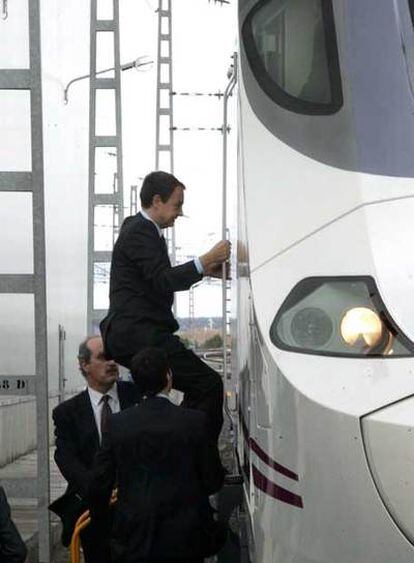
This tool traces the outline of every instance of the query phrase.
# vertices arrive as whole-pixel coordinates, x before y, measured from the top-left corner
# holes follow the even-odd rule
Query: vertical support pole
[[[59,378],[58,382],[59,396],[59,403],[63,402],[65,397],[65,384],[66,380],[65,375],[65,349],[66,333],[63,326],[59,324],[58,331],[58,364]]]
[[[195,348],[195,344],[194,323],[194,286],[191,286],[189,290],[189,332],[192,346]]]
[[[158,170],[160,166],[160,157],[162,153],[168,155],[169,172],[174,174],[174,136],[173,113],[173,92],[172,88],[173,80],[172,49],[172,0],[159,0],[158,8],[157,77],[156,104],[156,136],[155,159],[155,169]],[[176,265],[176,251],[175,228],[168,229],[166,239],[172,265]],[[167,96],[168,104],[162,97],[162,92],[167,92]],[[161,135],[165,141],[161,142]],[[174,313],[176,306],[174,301]]]
[[[233,91],[237,81],[237,53],[233,54],[233,63],[228,84],[225,90],[223,98],[223,123],[222,132],[223,136],[222,155],[222,239],[228,239],[229,235],[227,225],[227,148],[228,126],[228,101]],[[227,359],[227,347],[228,325],[228,311],[227,306],[229,301],[228,294],[228,284],[227,279],[226,264],[223,264],[222,277],[222,330],[223,352],[223,375],[226,381],[229,377]]]
[[[50,520],[48,508],[50,500],[49,437],[48,373],[47,350],[46,271],[45,228],[43,140],[41,70],[40,15],[39,0],[32,0],[29,4],[30,61],[32,85],[31,89],[32,173],[33,199],[32,212],[33,212],[34,278],[35,345],[36,385],[37,441],[37,472],[38,506],[39,558],[40,563],[48,563],[50,559]]]

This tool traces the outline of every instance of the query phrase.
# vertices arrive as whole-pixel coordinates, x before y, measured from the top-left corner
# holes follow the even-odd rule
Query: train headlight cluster
[[[278,347],[286,350],[324,355],[359,357],[410,356],[414,355],[414,345],[398,328],[389,314],[379,295],[375,282],[371,277],[307,278],[294,287],[277,314],[271,326],[270,335],[272,342]]]

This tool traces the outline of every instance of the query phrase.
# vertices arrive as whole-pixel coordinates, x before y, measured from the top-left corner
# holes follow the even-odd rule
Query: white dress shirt
[[[97,391],[88,386],[87,389],[93,410],[96,425],[98,430],[100,443],[102,439],[101,428],[101,416],[103,402],[101,401],[104,394]],[[117,386],[115,382],[110,390],[105,394],[109,396],[108,405],[110,406],[112,413],[116,413],[120,412],[120,406]]]
[[[141,209],[141,213],[145,219],[146,219],[152,222],[155,226],[160,237],[162,237],[163,236],[162,231],[160,227],[148,214],[144,209]]]

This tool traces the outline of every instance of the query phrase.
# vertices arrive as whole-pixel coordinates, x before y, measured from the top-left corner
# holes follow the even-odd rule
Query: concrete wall
[[[37,443],[36,430],[36,405],[34,397],[4,397],[0,399],[0,467],[29,452],[35,448]],[[49,404],[50,422],[49,427],[50,443],[53,444],[54,434],[53,423],[51,417],[52,410],[58,403],[58,398],[56,394],[52,394],[49,399]],[[68,393],[66,399],[73,393]]]

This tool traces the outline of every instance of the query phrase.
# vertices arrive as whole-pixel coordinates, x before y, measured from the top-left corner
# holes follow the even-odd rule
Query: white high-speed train
[[[414,556],[414,0],[239,0],[240,46],[239,100],[240,108],[240,162],[237,288],[237,311],[235,345],[239,423],[238,454],[244,477],[251,538],[251,560],[256,563],[412,563]]]

